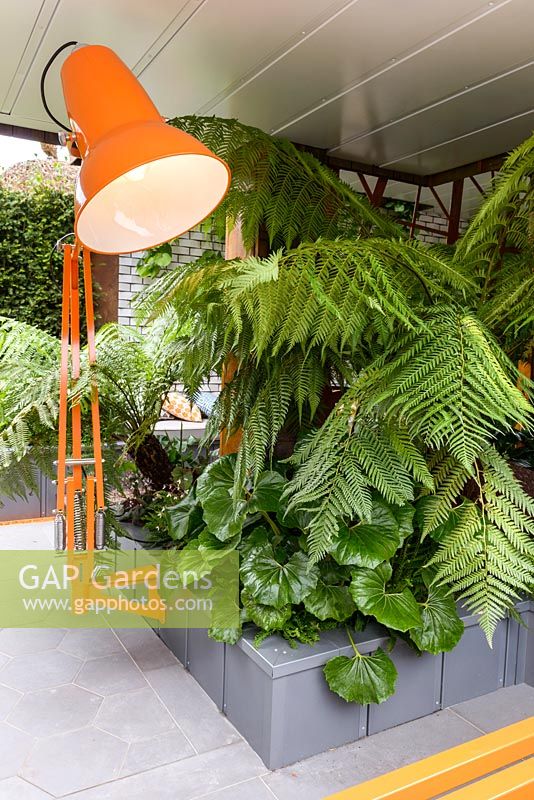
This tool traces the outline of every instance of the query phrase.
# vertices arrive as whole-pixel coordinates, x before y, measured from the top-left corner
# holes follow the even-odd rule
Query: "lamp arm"
[[[52,55],[47,62],[42,72],[40,82],[40,89],[41,99],[45,110],[48,115],[59,127],[65,131],[70,132],[70,128],[67,127],[53,115],[47,103],[45,89],[45,83],[46,77],[51,66],[57,57],[61,52],[69,47],[78,45],[78,41],[69,41],[60,46]]]

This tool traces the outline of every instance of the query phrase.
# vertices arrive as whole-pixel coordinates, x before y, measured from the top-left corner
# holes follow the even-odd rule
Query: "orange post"
[[[74,479],[72,476],[66,479],[67,516],[67,525],[66,546],[67,550],[74,551],[74,525],[75,521],[74,508],[74,502],[75,490]]]
[[[72,247],[65,244],[63,252],[62,316],[61,327],[61,361],[60,372],[58,452],[57,463],[57,488],[56,511],[63,512],[65,505],[65,462],[67,443],[67,405],[69,358],[69,333],[70,311],[70,276]]]
[[[79,303],[79,276],[78,249],[76,245],[72,250],[71,261],[71,279],[70,283],[71,301],[71,376],[73,384],[78,380],[80,373],[80,326]],[[72,405],[71,411],[72,431],[72,455],[74,460],[80,460],[82,453],[81,428],[81,405],[77,402]],[[80,465],[73,465],[74,486],[76,490],[82,490],[82,469]]]
[[[95,463],[96,494],[97,508],[104,509],[104,486],[100,423],[98,387],[93,379],[91,390],[91,408],[93,443],[93,447]],[[89,364],[94,365],[96,361],[95,328],[91,268],[91,253],[88,249],[84,249],[83,256],[83,266],[87,327],[88,352]]]

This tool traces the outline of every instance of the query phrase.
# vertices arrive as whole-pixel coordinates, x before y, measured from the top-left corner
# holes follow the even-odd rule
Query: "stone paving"
[[[65,796],[76,800],[240,800],[322,800],[326,795],[534,714],[534,688],[524,685],[507,688],[328,752],[271,773],[194,680],[149,628],[140,630],[0,630],[0,800],[48,800]],[[0,548],[9,531],[0,526]]]

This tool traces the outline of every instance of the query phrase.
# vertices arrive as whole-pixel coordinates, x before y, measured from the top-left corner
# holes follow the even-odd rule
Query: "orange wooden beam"
[[[447,794],[447,800],[531,800],[534,796],[534,759],[530,758],[487,777],[475,783],[470,784],[457,791]]]

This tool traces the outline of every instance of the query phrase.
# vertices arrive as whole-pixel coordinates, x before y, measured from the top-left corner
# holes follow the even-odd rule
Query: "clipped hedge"
[[[0,184],[0,315],[12,317],[37,326],[55,335],[60,334],[62,255],[56,252],[54,246],[57,240],[74,229],[73,195],[38,183],[28,192],[9,190]]]

